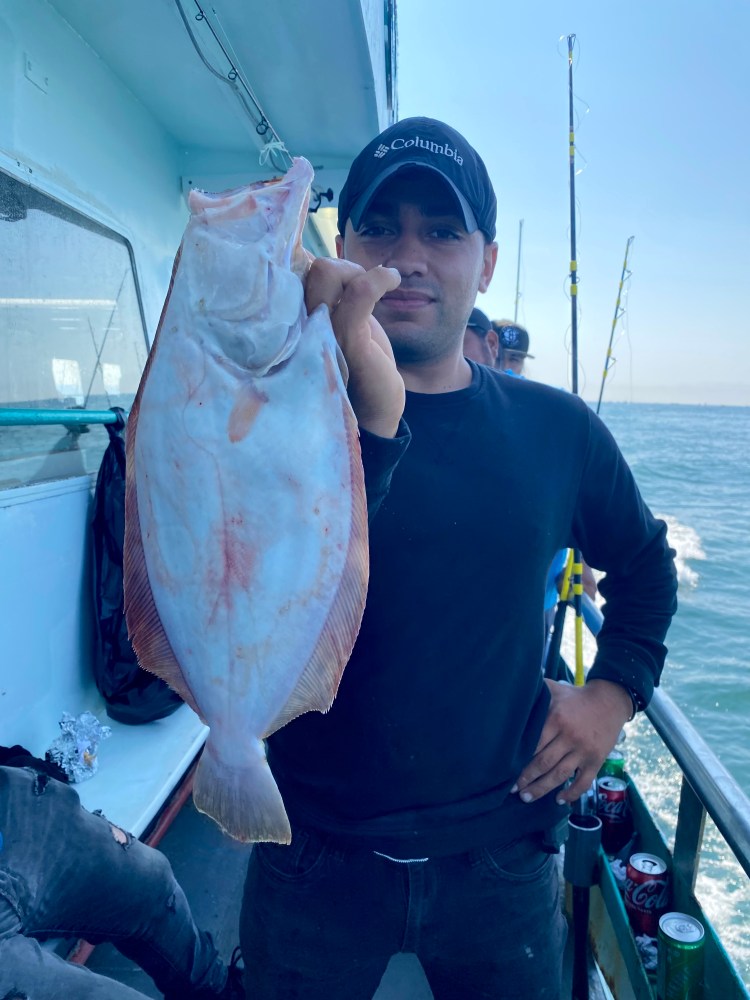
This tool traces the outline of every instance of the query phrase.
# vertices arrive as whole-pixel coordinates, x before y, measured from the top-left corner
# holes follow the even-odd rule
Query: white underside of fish
[[[276,232],[227,250],[236,267],[206,265],[205,256],[217,252],[194,217],[186,232],[171,291],[128,428],[128,482],[126,548],[126,602],[128,626],[140,663],[172,685],[211,727],[194,785],[194,802],[236,839],[289,841],[290,830],[283,804],[266,762],[262,739],[304,711],[329,709],[355,640],[364,608],[368,569],[366,505],[356,423],[339,369],[336,343],[325,306],[308,318],[303,305],[301,281],[290,270],[294,229],[283,247]],[[285,180],[296,198],[310,168],[298,160]],[[240,239],[241,219],[230,226],[230,242]],[[256,230],[258,210],[246,217]],[[257,344],[245,343],[258,329]],[[244,294],[232,292],[239,281]]]

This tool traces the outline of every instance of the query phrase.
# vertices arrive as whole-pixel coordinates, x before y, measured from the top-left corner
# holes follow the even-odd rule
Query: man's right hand
[[[405,406],[405,389],[403,380],[397,369],[391,345],[382,327],[372,315],[374,307],[382,296],[400,285],[400,274],[394,269],[379,266],[367,271],[355,263],[329,258],[318,258],[312,264],[305,283],[305,302],[309,313],[322,304],[327,304],[330,313],[333,330],[349,369],[348,395],[360,427],[380,437],[394,437]]]

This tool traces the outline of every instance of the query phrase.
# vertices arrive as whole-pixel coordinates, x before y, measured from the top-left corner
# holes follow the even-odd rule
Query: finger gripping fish
[[[125,602],[128,629],[141,666],[165,679],[211,728],[195,777],[193,801],[231,836],[244,841],[291,841],[290,827],[281,797],[265,758],[263,739],[303,712],[329,709],[362,621],[368,574],[366,503],[356,421],[347,397],[327,308],[306,315],[301,277],[306,255],[300,244],[313,172],[309,162],[299,158],[283,179],[216,195],[190,192],[191,216],[176,259],[167,300],[128,423],[125,556]]]

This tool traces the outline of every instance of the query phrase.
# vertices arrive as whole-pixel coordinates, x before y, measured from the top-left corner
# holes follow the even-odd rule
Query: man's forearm
[[[368,521],[372,520],[389,490],[392,476],[411,439],[410,431],[404,420],[400,420],[395,437],[380,437],[360,427],[360,441],[367,499]]]

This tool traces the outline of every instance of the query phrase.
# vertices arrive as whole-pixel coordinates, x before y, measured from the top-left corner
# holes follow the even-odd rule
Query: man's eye
[[[461,235],[457,230],[446,227],[438,227],[432,230],[431,235],[435,238],[441,240],[449,240],[447,241],[455,240],[457,241],[461,239]]]
[[[362,226],[358,232],[358,236],[371,237],[377,237],[387,235],[390,231],[386,226],[382,225],[371,224]]]

